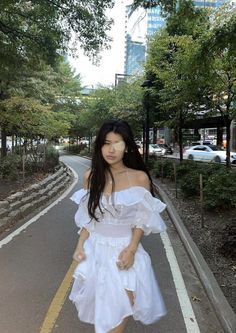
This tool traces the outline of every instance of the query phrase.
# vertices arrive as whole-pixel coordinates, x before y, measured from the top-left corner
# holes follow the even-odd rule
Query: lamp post
[[[145,88],[143,104],[144,104],[145,114],[145,161],[146,165],[148,163],[149,153],[149,119],[150,103],[149,98],[150,96],[149,89],[152,85],[152,81],[150,80],[145,80],[141,85],[142,88]]]

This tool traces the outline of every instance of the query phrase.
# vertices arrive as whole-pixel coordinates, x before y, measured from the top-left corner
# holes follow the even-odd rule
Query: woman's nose
[[[114,146],[115,145],[111,144],[109,146],[109,152],[114,152],[115,150]]]

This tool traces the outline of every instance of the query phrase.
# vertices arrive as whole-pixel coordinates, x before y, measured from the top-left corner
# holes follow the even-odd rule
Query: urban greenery
[[[156,34],[150,42],[147,61],[145,66],[146,70],[146,78],[152,81],[151,94],[153,98],[153,109],[157,111],[154,121],[167,127],[172,127],[178,135],[178,142],[180,146],[180,157],[182,161],[182,129],[187,121],[197,118],[199,110],[204,111],[207,116],[222,115],[227,131],[227,166],[230,162],[229,154],[230,140],[230,126],[232,119],[236,118],[235,100],[236,84],[236,33],[236,9],[227,4],[214,11],[207,11],[194,7],[191,1],[181,0],[173,13],[168,16],[166,27]]]
[[[70,67],[62,55],[74,53],[76,45],[82,48],[94,58],[100,48],[108,47],[109,39],[106,33],[112,24],[105,14],[106,9],[114,6],[114,1],[60,1],[54,2],[46,0],[32,2],[11,0],[0,2],[0,109],[1,155],[3,159],[7,154],[7,136],[12,136],[13,152],[19,154],[22,165],[30,160],[40,164],[41,156],[47,156],[44,148],[42,154],[38,152],[38,145],[55,141],[62,137],[70,137],[76,144],[82,136],[93,138],[102,122],[110,118],[121,118],[130,122],[136,137],[140,140],[145,120],[145,110],[143,102],[146,90],[140,87],[144,80],[150,80],[152,84],[149,88],[150,114],[150,127],[156,128],[165,126],[173,129],[180,147],[180,157],[182,161],[182,130],[184,123],[195,118],[200,108],[212,115],[219,113],[223,117],[227,131],[227,164],[229,164],[229,148],[230,142],[229,127],[236,114],[235,106],[236,64],[236,9],[226,5],[215,11],[200,10],[189,0],[180,0],[177,7],[175,0],[161,1],[133,1],[133,11],[141,5],[145,8],[160,5],[166,18],[166,26],[154,35],[149,43],[148,54],[143,75],[133,77],[115,87],[99,87],[87,97],[81,95],[81,78]]]
[[[204,208],[209,210],[219,208],[223,209],[234,208],[236,207],[236,174],[234,170],[228,170],[226,171],[224,166],[216,163],[211,163],[207,164],[202,162],[184,161],[180,163],[166,159],[160,159],[162,160],[155,161],[152,170],[153,175],[158,178],[169,179],[174,186],[174,163],[176,168],[176,172],[177,186],[183,197],[191,199],[192,198],[200,198],[200,174],[202,174],[203,180],[203,186]]]
[[[77,48],[83,48],[86,54],[96,61],[100,49],[109,47],[110,38],[106,35],[113,22],[106,15],[106,10],[114,5],[114,1],[91,1],[87,2],[70,0],[63,1],[59,0],[55,2],[47,0],[30,2],[25,0],[19,0],[1,1],[0,8],[0,119],[1,143],[1,157],[7,156],[7,136],[12,136],[12,140],[15,144],[14,150],[22,151],[16,147],[24,144],[26,151],[30,141],[48,141],[63,136],[67,136],[70,128],[75,120],[75,115],[78,109],[78,98],[81,90],[80,77],[75,74],[64,60],[64,56],[74,54]]]
[[[108,88],[106,87],[99,87],[87,97],[82,98],[81,103],[81,110],[78,114],[78,116],[70,134],[75,138],[79,135],[80,136],[93,137],[103,122],[108,119],[121,118],[129,122],[133,129],[135,134],[139,137],[142,130],[143,120],[144,119],[142,101],[142,90],[140,80],[132,80],[129,82],[125,82],[115,87]]]

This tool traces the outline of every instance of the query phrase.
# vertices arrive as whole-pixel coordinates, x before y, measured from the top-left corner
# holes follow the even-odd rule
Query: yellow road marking
[[[52,332],[52,330],[59,315],[61,310],[69,291],[72,281],[72,276],[75,269],[78,263],[75,261],[73,261],[63,280],[54,297],[50,305],[40,330],[40,333],[48,333]]]

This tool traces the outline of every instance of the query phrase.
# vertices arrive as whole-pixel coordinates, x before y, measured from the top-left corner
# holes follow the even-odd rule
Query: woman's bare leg
[[[109,332],[110,333],[123,333],[128,321],[129,317],[128,317],[124,319],[120,325],[119,325]],[[132,305],[134,304],[134,296],[132,291],[126,290],[127,294]]]
[[[110,331],[108,332],[111,333],[123,333],[128,321],[129,317],[128,317],[124,319],[121,324],[116,327]]]

